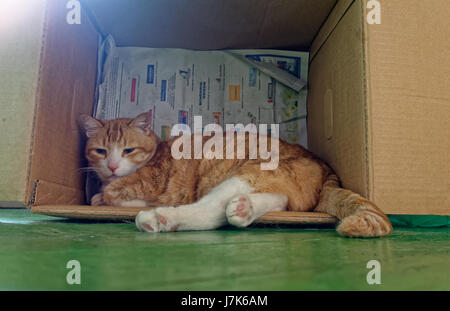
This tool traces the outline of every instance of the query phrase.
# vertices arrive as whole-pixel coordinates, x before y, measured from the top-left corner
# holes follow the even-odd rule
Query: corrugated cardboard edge
[[[366,188],[367,198],[373,201],[374,199],[374,169],[372,151],[373,153],[372,132],[373,134],[372,123],[372,116],[371,109],[372,105],[370,83],[370,67],[369,63],[370,59],[368,44],[369,44],[369,37],[368,24],[365,19],[367,15],[367,7],[363,4],[361,7],[361,22],[363,26],[362,28],[363,66],[364,101],[365,119],[365,139],[366,173]]]
[[[347,11],[356,0],[338,0],[338,1],[325,22],[322,26],[312,43],[310,50],[310,63],[315,56],[339,23]]]
[[[105,206],[65,205],[45,205],[33,206],[31,210],[34,213],[43,214],[51,216],[75,219],[103,220],[116,221],[134,221],[137,214],[141,211],[147,211],[154,208],[123,207]],[[324,213],[306,212],[291,212],[284,211],[280,212],[268,212],[253,222],[256,224],[305,224],[326,225],[335,224],[339,221],[334,217]]]
[[[58,205],[52,204],[50,205],[45,205],[33,206],[31,209],[32,213],[42,214],[50,216],[67,218],[71,219],[94,220],[126,221],[133,221],[138,213],[143,210],[150,210],[151,208],[122,207],[106,206],[69,205],[64,204]]]
[[[254,221],[254,224],[316,224],[318,225],[323,224],[337,224],[338,220],[336,217],[324,213],[308,212],[301,212],[283,211],[278,212],[269,212],[260,217]]]
[[[56,184],[54,183],[43,180],[36,180],[33,184],[33,188],[31,194],[29,203],[32,211],[35,206],[39,205],[60,204],[69,205],[73,204],[75,205],[83,201],[84,197],[84,192],[78,189]]]

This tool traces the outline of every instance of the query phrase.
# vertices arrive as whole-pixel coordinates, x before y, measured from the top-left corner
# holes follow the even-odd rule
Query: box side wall
[[[345,14],[312,60],[310,66],[308,100],[308,144],[311,150],[326,161],[336,172],[341,180],[343,187],[370,198],[368,169],[367,132],[367,113],[365,108],[364,53],[362,17],[363,10],[360,1],[356,1],[347,9]]]
[[[68,24],[65,17],[69,12],[64,1],[49,1],[39,79],[39,86],[36,104],[36,114],[32,148],[31,166],[29,182],[28,200],[45,204],[54,204],[63,203],[80,204],[84,203],[84,176],[80,170],[84,164],[83,139],[77,123],[78,116],[82,113],[91,114],[94,97],[97,61],[98,34],[93,27],[84,11],[81,11],[81,24]]]
[[[35,99],[38,81],[38,76],[43,27],[45,16],[46,0],[32,0],[25,6],[16,7],[13,5],[9,7],[2,6],[0,26],[0,123],[0,207],[16,207],[24,203],[26,190],[32,126]]]
[[[322,46],[326,41],[335,28],[339,23],[342,18],[351,5],[355,0],[339,0],[331,12],[326,20],[323,24],[319,31],[316,35],[314,40],[311,45],[310,50],[310,58],[313,59]]]
[[[395,1],[381,0],[381,25],[367,25],[367,52],[368,90],[370,106],[373,177],[373,201],[387,213],[394,214],[450,214],[450,83],[450,40],[450,6],[448,1],[436,0],[421,0]]]

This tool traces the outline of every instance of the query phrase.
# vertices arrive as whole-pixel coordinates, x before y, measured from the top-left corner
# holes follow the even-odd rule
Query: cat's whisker
[[[92,172],[96,172],[96,168],[90,167],[84,167],[76,169],[76,172],[79,173],[83,174],[86,173]]]
[[[77,170],[81,170],[92,171],[96,169],[97,168],[91,167],[80,167],[82,168],[78,168]]]

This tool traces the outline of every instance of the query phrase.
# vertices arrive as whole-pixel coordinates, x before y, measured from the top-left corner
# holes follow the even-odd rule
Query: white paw
[[[174,207],[162,207],[147,211],[140,211],[136,217],[136,220],[135,220],[137,228],[141,231],[152,232],[170,232],[177,231],[179,225],[176,221],[176,212]]]
[[[232,225],[239,227],[245,227],[251,224],[253,220],[254,211],[249,198],[247,195],[241,195],[232,199],[228,204],[226,208],[226,214],[228,222]]]
[[[105,203],[103,199],[103,193],[96,193],[91,199],[91,206],[100,206],[105,205]]]

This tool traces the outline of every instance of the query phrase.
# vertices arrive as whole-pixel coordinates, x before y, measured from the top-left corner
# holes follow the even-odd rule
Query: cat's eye
[[[99,149],[101,148],[95,150],[96,152],[97,153],[102,155],[106,155],[107,151],[104,149]]]
[[[128,154],[132,153],[135,149],[136,148],[126,148],[128,149],[124,149],[123,152],[124,154]]]

